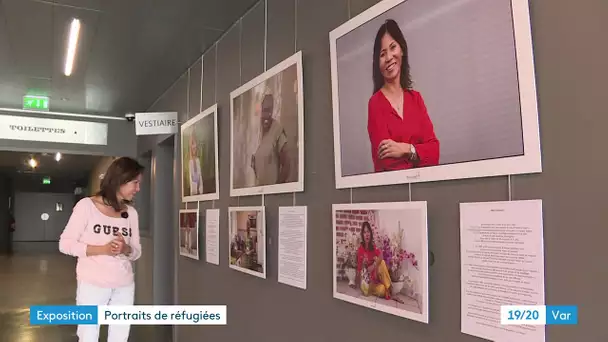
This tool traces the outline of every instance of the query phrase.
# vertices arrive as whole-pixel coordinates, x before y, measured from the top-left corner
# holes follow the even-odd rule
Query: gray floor
[[[76,282],[75,277],[75,259],[56,253],[17,253],[12,256],[0,255],[0,342],[66,342],[77,341],[75,326],[29,326],[29,305],[73,305],[75,301]],[[148,326],[138,326],[132,328],[130,341],[147,341],[154,342],[159,340],[158,327]],[[101,341],[106,341],[106,328],[102,326]]]

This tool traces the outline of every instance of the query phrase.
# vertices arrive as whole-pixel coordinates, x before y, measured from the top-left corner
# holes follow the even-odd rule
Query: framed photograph
[[[265,210],[265,206],[258,206],[254,207],[229,207],[229,267],[236,270],[265,279],[266,277],[266,233]]]
[[[217,104],[210,107],[188,121],[181,126],[181,147],[182,169],[182,202],[191,202],[213,200],[219,200],[218,142],[217,111]]]
[[[435,0],[384,0],[330,32],[330,47],[336,188],[347,188],[542,172],[536,86],[528,4],[528,0]]]
[[[179,211],[179,247],[180,255],[194,259],[199,261],[199,209],[183,209]]]
[[[334,250],[333,257],[334,275],[333,292],[335,298],[383,312],[425,323],[429,323],[428,253],[427,212],[426,202],[396,202],[388,203],[333,204],[333,242]]]
[[[302,65],[302,53],[298,52],[232,92],[230,105],[231,113],[231,141],[230,196],[240,196],[292,192],[300,192],[304,190],[304,111]]]

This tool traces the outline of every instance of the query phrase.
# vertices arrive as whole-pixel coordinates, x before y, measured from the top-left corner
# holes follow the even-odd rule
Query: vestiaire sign
[[[178,112],[155,112],[153,113],[136,113],[135,115],[136,135],[150,135],[173,134],[177,133],[178,129]]]
[[[107,123],[66,120],[20,116],[0,115],[0,139],[50,142],[61,143],[96,145],[107,145],[107,138],[108,130]]]

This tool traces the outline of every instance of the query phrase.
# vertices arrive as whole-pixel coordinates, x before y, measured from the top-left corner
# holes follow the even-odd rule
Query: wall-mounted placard
[[[178,112],[144,112],[135,114],[135,123],[136,135],[151,135],[174,134],[178,131]]]
[[[64,143],[94,145],[107,145],[108,123],[69,120],[43,118],[22,116],[0,115],[0,139]]]

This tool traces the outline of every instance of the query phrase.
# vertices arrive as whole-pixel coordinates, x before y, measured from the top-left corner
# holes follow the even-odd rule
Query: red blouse
[[[381,258],[381,253],[379,249],[374,246],[374,249],[371,251],[366,249],[361,245],[360,245],[357,252],[357,273],[360,274],[363,266],[363,262],[366,257],[367,259],[367,263],[366,268],[372,265],[375,257]],[[376,270],[374,270],[371,275],[371,279],[375,281],[377,280]]]
[[[409,169],[415,167],[431,166],[439,164],[439,141],[434,133],[434,129],[422,97],[418,91],[404,91],[403,118],[399,116],[383,93],[379,90],[371,97],[368,103],[368,132],[371,144],[372,156],[375,172]],[[408,143],[414,145],[419,160],[415,163],[405,158],[390,158],[380,159],[377,152],[381,141],[391,139],[396,142]]]

